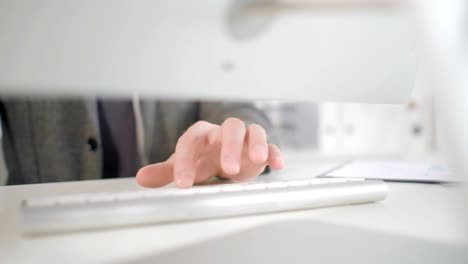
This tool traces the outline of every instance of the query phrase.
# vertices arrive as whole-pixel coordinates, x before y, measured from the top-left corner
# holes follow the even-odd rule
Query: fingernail
[[[228,156],[223,159],[223,168],[225,172],[229,174],[234,174],[232,175],[239,173],[240,169],[240,166],[239,161],[233,158]]]
[[[268,156],[268,151],[266,147],[262,145],[255,145],[252,150],[253,150],[254,154],[260,162],[265,162],[267,160]]]

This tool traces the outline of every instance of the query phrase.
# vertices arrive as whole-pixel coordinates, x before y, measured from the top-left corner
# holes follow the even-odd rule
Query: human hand
[[[227,118],[221,126],[204,121],[199,121],[190,127],[179,139],[177,143],[175,153],[166,161],[146,166],[139,170],[136,177],[137,182],[143,187],[160,187],[174,181],[178,187],[187,188],[194,184],[203,182],[214,176],[218,176],[237,181],[246,181],[258,176],[268,164],[274,170],[282,169],[284,165],[282,155],[277,146],[267,143],[267,136],[265,130],[259,125],[251,125],[246,129],[244,122],[236,118]]]

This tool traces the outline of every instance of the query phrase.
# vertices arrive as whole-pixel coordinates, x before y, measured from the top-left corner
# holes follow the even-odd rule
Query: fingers
[[[221,153],[220,162],[222,171],[228,175],[234,175],[239,173],[241,168],[241,163],[242,153],[244,142],[246,130],[245,125],[242,121],[236,118],[229,118],[224,121],[221,127]]]
[[[173,155],[171,158],[164,162],[149,165],[144,167],[139,170],[136,176],[136,180],[138,184],[144,187],[161,187],[168,184],[173,181]]]
[[[284,168],[284,160],[282,156],[281,152],[277,146],[273,144],[269,144],[268,147],[268,158],[267,162],[270,166],[271,168],[275,170],[279,170]]]
[[[205,181],[211,177],[217,175],[239,181],[247,180],[255,177],[262,172],[267,164],[274,170],[278,170],[284,168],[284,162],[281,152],[277,146],[267,143],[267,136],[265,131],[260,125],[252,125],[247,128],[241,120],[234,118],[228,118],[220,127],[204,121],[199,121],[188,129],[179,139],[174,155],[167,161],[147,166],[139,170],[136,177],[137,182],[143,187],[161,187],[175,180],[176,186],[184,188],[190,187],[195,183],[199,183]]]
[[[195,182],[197,184],[202,183],[215,176],[216,176],[219,170],[219,163],[217,159],[215,160],[210,159],[206,158],[202,158],[197,161],[196,177]]]
[[[268,152],[267,135],[264,129],[258,125],[254,124],[249,126],[247,130],[247,134],[248,154],[250,161],[256,164],[262,164],[266,163],[268,156]]]
[[[250,158],[244,157],[241,172],[235,175],[231,175],[223,176],[232,180],[237,181],[246,181],[250,180],[254,178],[264,171],[266,165],[270,165],[271,168],[275,170],[279,170],[284,168],[284,160],[282,156],[281,152],[277,146],[273,144],[267,145],[268,151],[268,159],[263,163],[253,163]]]
[[[208,145],[209,145],[213,146],[221,141],[221,128],[220,130],[218,126],[218,129],[214,129],[210,131],[207,137],[207,141]]]
[[[196,177],[197,161],[197,155],[203,144],[207,144],[207,136],[211,133],[209,132],[217,127],[210,123],[203,121],[199,121],[189,128],[180,138],[176,146],[174,170],[174,180],[177,186],[183,188],[187,188],[192,186]]]

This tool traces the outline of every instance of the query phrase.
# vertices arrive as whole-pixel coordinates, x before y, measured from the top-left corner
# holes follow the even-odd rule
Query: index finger
[[[178,187],[187,188],[193,185],[196,175],[196,164],[197,154],[201,144],[203,144],[212,129],[214,129],[216,126],[210,123],[203,121],[199,121],[189,128],[180,138],[176,146],[174,168],[174,181]]]

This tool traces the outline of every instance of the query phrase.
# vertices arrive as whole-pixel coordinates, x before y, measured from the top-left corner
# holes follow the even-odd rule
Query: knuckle
[[[264,128],[261,126],[257,124],[250,124],[248,128],[248,129],[252,130],[261,131],[263,130],[264,132]]]
[[[203,128],[211,125],[212,124],[206,121],[201,120],[199,121],[198,121],[188,128],[179,138],[177,144],[195,140],[201,136],[196,132],[201,128]]]
[[[209,126],[212,124],[208,122],[203,120],[200,120],[196,122],[193,125],[193,127],[204,127]]]
[[[245,127],[245,123],[241,120],[237,118],[234,117],[230,117],[225,120],[226,125],[227,124],[231,124],[237,126],[241,126]]]
[[[175,152],[177,153],[184,147],[181,145],[184,145],[185,139],[183,134],[177,141],[175,148]]]
[[[211,130],[205,140],[206,145],[214,145],[219,143],[220,139],[218,136],[220,131],[216,128],[212,130]]]
[[[182,134],[178,139],[176,144],[176,148],[180,146],[185,141],[186,135],[185,135],[187,133]]]
[[[261,135],[266,136],[266,130],[261,126],[257,124],[253,124],[249,125],[248,129],[250,133],[261,134]]]
[[[279,154],[280,153],[280,149],[274,144],[269,144],[270,150],[276,154]]]
[[[248,134],[249,140],[254,140],[255,142],[260,141],[267,141],[267,134],[264,128],[259,125],[255,124],[251,125],[250,125],[248,129]]]
[[[179,138],[179,141],[182,142],[186,141],[193,137],[193,130],[192,128],[188,128]]]
[[[177,139],[176,149],[176,153],[180,151],[180,150],[184,148],[192,142],[196,141],[199,138],[188,130],[187,132],[180,136],[178,140]]]

